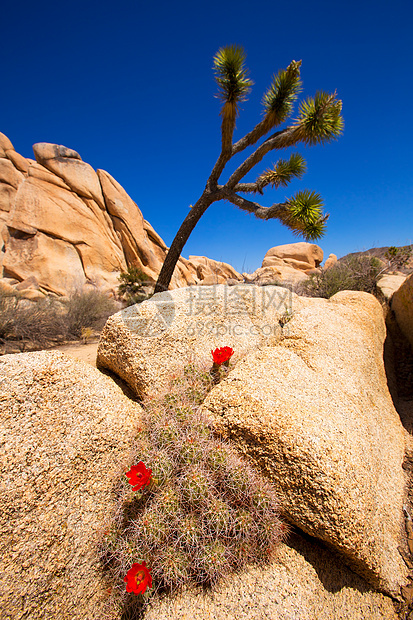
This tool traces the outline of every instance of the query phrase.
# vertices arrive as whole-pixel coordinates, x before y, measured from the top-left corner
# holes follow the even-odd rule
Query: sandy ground
[[[96,366],[96,358],[99,341],[96,342],[84,344],[78,342],[71,344],[67,344],[52,348],[54,350],[58,350],[75,359],[79,359],[92,365],[92,366]]]

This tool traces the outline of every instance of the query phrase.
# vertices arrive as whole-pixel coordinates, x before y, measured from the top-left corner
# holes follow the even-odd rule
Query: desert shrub
[[[43,345],[65,339],[66,329],[61,305],[54,299],[49,297],[35,302],[30,301],[17,294],[3,292],[0,295],[0,339],[21,341],[27,340]]]
[[[20,299],[18,295],[13,295],[13,294],[0,289],[0,339],[4,341],[8,339],[13,335],[15,315],[19,304]]]
[[[119,293],[127,304],[129,306],[143,301],[151,296],[151,294],[148,289],[151,287],[151,283],[147,275],[140,269],[135,266],[129,266],[126,272],[123,272],[118,276],[121,283],[118,288]]]
[[[14,321],[14,331],[17,338],[39,343],[43,345],[58,342],[65,339],[66,335],[66,330],[63,310],[57,300],[51,297],[46,297],[45,299],[34,302],[22,299],[19,302]]]
[[[232,571],[239,571],[249,563],[265,565],[274,557],[275,549],[286,530],[280,520],[277,497],[273,486],[240,456],[231,445],[213,434],[207,419],[199,406],[212,385],[211,374],[189,364],[182,373],[173,378],[166,393],[148,396],[144,401],[144,430],[140,432],[135,442],[129,463],[137,464],[140,460],[153,472],[148,486],[134,493],[126,475],[120,477],[114,490],[118,502],[116,512],[101,542],[100,557],[114,584],[109,603],[132,615],[142,609],[144,597],[126,593],[124,578],[133,563],[145,562],[151,572],[154,586],[153,591],[145,594],[148,598],[156,592],[175,591],[185,584],[212,586],[222,577]]]
[[[399,247],[400,248],[393,246],[389,247],[385,254],[386,259],[389,261],[389,268],[399,269],[405,266],[408,262],[412,256],[413,246],[409,245],[411,246]]]
[[[89,290],[77,290],[71,293],[65,304],[65,320],[66,330],[69,337],[82,337],[82,329],[87,328],[91,328],[97,330],[101,329],[109,316],[118,310],[116,302],[105,294],[97,289]]]
[[[327,270],[323,271],[319,274],[312,275],[309,281],[302,284],[302,291],[304,295],[318,297],[329,298],[338,292],[344,290],[364,291],[375,295],[380,296],[377,285],[377,281],[383,270],[381,261],[377,258],[365,255],[360,255],[356,256],[350,256],[338,262]]]

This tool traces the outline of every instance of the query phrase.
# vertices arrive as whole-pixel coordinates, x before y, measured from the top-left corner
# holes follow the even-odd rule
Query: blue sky
[[[293,60],[302,60],[303,99],[319,90],[336,91],[343,102],[344,132],[338,141],[323,146],[295,148],[307,158],[308,173],[284,190],[268,190],[260,202],[266,207],[305,187],[321,193],[330,216],[327,234],[318,242],[326,257],[386,245],[405,245],[413,242],[413,122],[412,40],[413,6],[410,0],[348,0],[344,2],[320,0],[291,2],[231,0],[142,2],[138,0],[49,2],[19,1],[2,7],[2,94],[0,98],[0,130],[9,137],[18,152],[32,158],[32,143],[43,142],[59,143],[74,149],[95,168],[105,169],[120,182],[169,246],[190,206],[198,199],[220,150],[220,109],[212,69],[212,57],[221,46],[235,43],[244,46],[251,77],[255,84],[248,100],[242,106],[235,136],[237,140],[261,119],[261,99],[274,74]],[[259,267],[268,248],[298,240],[277,221],[260,221],[226,202],[218,202],[210,207],[188,240],[182,255],[203,255],[232,264],[238,271],[252,271]],[[250,180],[284,154],[273,152],[267,156]]]

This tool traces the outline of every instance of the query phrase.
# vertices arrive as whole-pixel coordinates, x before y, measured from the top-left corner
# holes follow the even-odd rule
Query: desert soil
[[[61,345],[53,348],[53,350],[58,350],[73,358],[81,360],[92,365],[96,367],[96,358],[98,345],[99,341],[94,342],[85,344],[79,342]]]

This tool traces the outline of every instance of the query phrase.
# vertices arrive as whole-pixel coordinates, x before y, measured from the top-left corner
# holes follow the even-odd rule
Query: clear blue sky
[[[261,96],[270,84],[272,74],[295,60],[302,60],[301,74],[304,86],[303,98],[319,90],[336,91],[343,102],[344,134],[338,141],[324,146],[296,149],[307,158],[308,173],[288,189],[268,190],[261,201],[266,207],[305,187],[321,193],[330,216],[327,235],[318,242],[326,257],[386,245],[404,245],[413,242],[413,120],[412,42],[413,6],[411,0],[284,1],[268,0],[197,0],[145,2],[138,0],[49,2],[24,0],[2,6],[1,128],[22,155],[33,158],[31,146],[37,142],[59,143],[79,151],[83,160],[112,174],[124,187],[169,246],[190,205],[198,199],[220,150],[220,109],[212,69],[212,58],[219,47],[234,43],[244,46],[254,87],[238,118],[236,140],[261,120]],[[242,272],[256,270],[269,247],[298,240],[277,221],[260,221],[226,202],[213,204],[196,227],[182,254],[204,255],[227,262]],[[275,151],[267,156],[257,174],[277,160]]]

